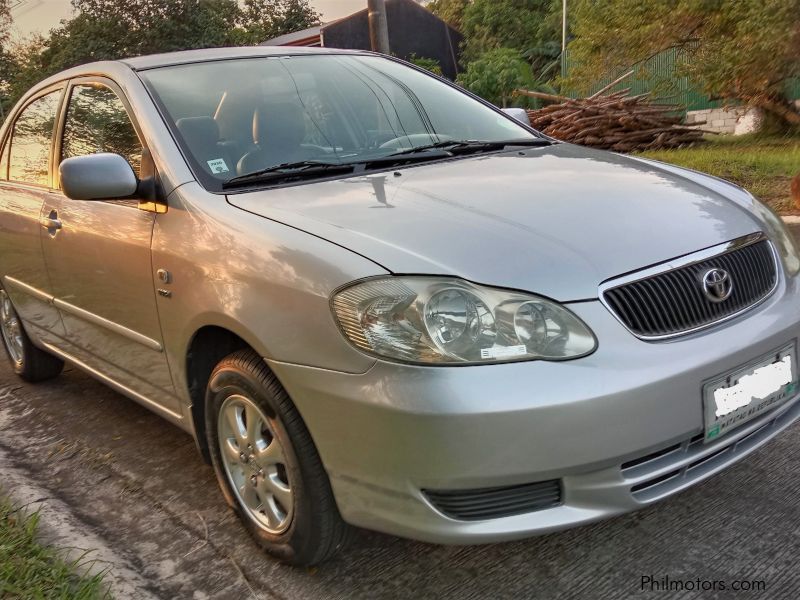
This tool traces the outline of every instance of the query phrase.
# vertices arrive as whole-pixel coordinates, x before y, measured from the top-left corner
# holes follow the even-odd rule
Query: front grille
[[[424,494],[435,508],[448,517],[459,520],[483,520],[511,516],[554,507],[561,504],[562,496],[560,479],[512,486],[464,490],[453,490],[443,491],[423,490]]]
[[[677,335],[708,326],[731,317],[753,306],[768,296],[777,284],[776,259],[769,242],[759,235],[735,242],[727,249],[716,255],[687,263],[679,267],[657,273],[615,286],[606,284],[601,296],[608,307],[632,333],[640,337],[654,339]],[[702,280],[710,269],[723,269],[728,273],[733,285],[731,295],[723,302],[713,302],[704,294]]]

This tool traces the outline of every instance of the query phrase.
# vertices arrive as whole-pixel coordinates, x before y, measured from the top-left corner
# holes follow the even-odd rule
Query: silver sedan
[[[68,361],[194,435],[201,455],[214,466],[224,497],[265,550],[293,564],[315,564],[332,555],[346,541],[349,524],[438,543],[475,543],[506,540],[575,526],[646,506],[707,478],[754,451],[799,418],[797,340],[800,329],[800,258],[780,219],[743,189],[706,175],[651,161],[561,144],[441,79],[394,59],[368,53],[284,48],[249,48],[185,52],[92,64],[61,73],[37,85],[16,106],[0,133],[0,330],[13,367],[28,382],[56,377]]]

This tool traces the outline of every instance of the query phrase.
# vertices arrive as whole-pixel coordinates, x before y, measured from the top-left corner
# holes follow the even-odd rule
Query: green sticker
[[[717,425],[707,433],[706,439],[712,439],[718,436],[720,432],[720,427],[717,423]]]

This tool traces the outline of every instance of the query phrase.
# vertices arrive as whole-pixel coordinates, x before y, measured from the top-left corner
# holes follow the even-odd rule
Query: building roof
[[[370,9],[364,8],[350,14],[328,22],[322,23],[316,26],[282,35],[265,41],[259,44],[265,46],[312,46],[321,45],[322,37],[324,30],[330,26],[368,15]],[[437,19],[441,20],[427,9],[424,6],[421,0],[404,0],[428,12]],[[396,0],[388,0],[389,4]]]
[[[308,42],[320,37],[322,29],[325,25],[320,24],[309,28],[275,37],[264,42],[260,45],[267,46],[305,45]]]

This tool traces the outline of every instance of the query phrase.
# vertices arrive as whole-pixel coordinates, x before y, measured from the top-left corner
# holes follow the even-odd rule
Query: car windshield
[[[214,61],[156,68],[140,73],[203,186],[213,191],[222,191],[225,182],[282,165],[303,165],[304,172],[325,174],[325,169],[308,169],[309,163],[349,164],[379,159],[393,154],[414,155],[415,149],[433,146],[429,155],[414,158],[441,158],[448,155],[440,149],[447,142],[481,141],[489,142],[537,140],[535,136],[519,124],[438,79],[394,61],[376,56],[323,54],[302,56],[264,57]]]

